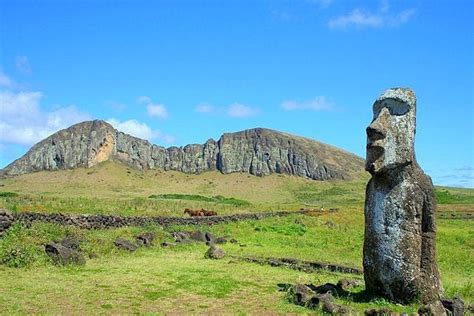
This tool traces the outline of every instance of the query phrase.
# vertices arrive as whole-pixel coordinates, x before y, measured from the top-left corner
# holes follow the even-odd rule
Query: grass
[[[202,201],[207,202],[211,202],[223,204],[227,204],[235,206],[250,206],[251,204],[247,201],[239,199],[233,198],[224,197],[220,195],[214,196],[209,197],[200,195],[192,194],[160,194],[156,195],[151,195],[148,197],[154,199],[177,200]]]
[[[205,244],[185,244],[171,249],[158,246],[161,241],[172,241],[169,232],[176,230],[207,230],[218,236],[228,236],[238,240],[237,244],[228,243],[221,247],[231,256],[290,257],[306,260],[333,263],[361,268],[364,219],[363,215],[364,191],[368,176],[359,174],[351,181],[315,181],[280,175],[256,177],[245,174],[223,175],[213,172],[193,176],[173,172],[137,171],[109,162],[97,167],[57,172],[40,172],[0,181],[3,190],[14,194],[0,194],[0,208],[7,208],[16,212],[29,211],[95,214],[183,216],[183,208],[203,208],[215,210],[221,215],[253,211],[310,208],[338,208],[339,212],[283,217],[199,227],[173,226],[165,229],[156,226],[123,228],[106,230],[86,230],[41,223],[27,227],[15,226],[0,241],[0,309],[7,314],[33,314],[94,313],[118,314],[140,313],[173,314],[225,313],[242,314],[307,313],[308,309],[290,304],[276,284],[301,282],[320,284],[351,276],[325,272],[307,273],[227,259],[216,261],[204,259]],[[474,303],[474,241],[474,229],[471,220],[439,219],[437,241],[438,261],[446,296],[460,295],[467,303]],[[45,242],[59,240],[72,234],[83,239],[81,247],[88,260],[84,267],[56,267],[43,252]],[[446,188],[436,188],[440,213],[473,212],[474,190]],[[397,306],[383,300],[360,300],[361,288],[357,288],[351,297],[338,299],[339,303],[346,305],[361,313],[367,308],[386,306],[399,312],[413,313],[418,306]],[[116,249],[112,241],[119,236],[133,241],[135,236],[144,231],[153,231],[157,237],[156,246],[129,253]]]
[[[436,193],[437,203],[440,204],[474,204],[474,196],[470,190],[456,189],[450,189],[438,188],[435,193]]]

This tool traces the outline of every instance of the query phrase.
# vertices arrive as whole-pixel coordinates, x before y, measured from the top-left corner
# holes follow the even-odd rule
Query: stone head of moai
[[[386,172],[392,169],[410,164],[415,161],[414,142],[416,119],[416,98],[412,90],[405,88],[394,88],[386,91],[376,100],[373,106],[373,120],[366,130],[367,134],[366,168],[372,175]]]
[[[435,251],[436,235],[435,215],[436,203],[431,179],[425,174],[416,162],[414,148],[416,113],[416,97],[412,90],[405,88],[395,88],[385,91],[373,104],[373,119],[367,129],[367,142],[366,169],[373,176],[367,184],[365,204],[365,231],[363,255],[364,277],[367,291],[386,297],[391,300],[403,303],[408,303],[420,299],[426,302],[439,300],[442,288],[440,283]]]

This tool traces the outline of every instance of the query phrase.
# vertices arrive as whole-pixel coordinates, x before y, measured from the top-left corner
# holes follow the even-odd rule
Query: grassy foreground
[[[205,244],[180,245],[172,249],[159,247],[161,241],[172,241],[169,232],[175,230],[208,230],[219,236],[227,235],[238,240],[238,244],[226,244],[222,246],[229,256],[287,257],[361,267],[363,232],[363,200],[367,175],[358,175],[351,181],[322,182],[277,175],[260,178],[243,174],[221,175],[213,172],[197,175],[151,171],[140,172],[112,163],[107,163],[93,169],[81,169],[59,172],[42,172],[0,181],[0,198],[0,208],[7,208],[17,212],[26,211],[77,213],[101,213],[131,215],[160,215],[183,216],[182,211],[185,207],[214,209],[221,214],[282,209],[317,208],[339,208],[337,212],[321,214],[317,216],[301,215],[218,225],[211,227],[135,227],[91,231],[40,223],[28,227],[14,227],[0,242],[0,310],[6,314],[47,314],[96,313],[127,314],[134,313],[181,314],[212,313],[242,314],[309,313],[308,309],[290,304],[276,284],[303,282],[318,284],[334,282],[341,278],[362,278],[325,272],[311,273],[241,262],[230,257],[217,261],[204,259]],[[438,222],[437,249],[443,284],[447,296],[459,295],[468,303],[474,303],[474,229],[472,220],[439,218]],[[44,244],[52,240],[58,240],[69,235],[79,236],[83,241],[81,247],[87,257],[91,257],[83,267],[55,267],[43,252]],[[439,188],[437,192],[440,213],[468,213],[474,211],[474,190]],[[112,242],[117,237],[132,239],[142,231],[154,231],[157,236],[156,245],[130,254],[116,249]],[[396,311],[415,312],[418,306],[397,306],[383,300],[361,301],[343,298],[338,301],[361,313],[369,307],[386,306]],[[361,287],[354,290],[354,295],[361,291]]]

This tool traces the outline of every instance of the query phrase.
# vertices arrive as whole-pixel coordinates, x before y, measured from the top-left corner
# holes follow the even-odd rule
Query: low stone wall
[[[152,224],[161,226],[178,225],[211,225],[248,220],[258,220],[270,217],[283,216],[287,216],[293,214],[302,214],[308,211],[281,211],[257,213],[238,214],[222,216],[198,217],[183,218],[177,217],[138,217],[134,216],[130,217],[126,217],[110,215],[78,215],[56,214],[51,214],[32,212],[27,212],[13,213],[14,220],[26,223],[32,223],[37,221],[65,225],[71,225],[86,229],[97,229],[114,228],[126,226],[143,226]]]
[[[349,267],[336,264],[333,264],[318,262],[305,261],[293,258],[271,258],[249,257],[243,257],[233,256],[233,258],[243,261],[261,264],[264,265],[269,265],[278,267],[281,266],[296,270],[308,272],[313,272],[321,270],[343,273],[352,274],[363,274],[363,270],[353,267]]]

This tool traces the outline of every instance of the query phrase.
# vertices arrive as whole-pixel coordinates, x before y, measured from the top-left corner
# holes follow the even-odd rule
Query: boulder
[[[366,310],[364,313],[365,316],[394,316],[399,315],[387,308],[383,308],[377,309],[373,308],[373,309]]]
[[[338,281],[337,286],[339,288],[345,291],[346,291],[359,285],[361,283],[357,280],[342,279]]]
[[[77,236],[73,235],[71,235],[66,237],[62,240],[61,240],[60,244],[65,247],[68,248],[76,250],[80,250],[81,239]]]
[[[114,244],[117,248],[132,252],[136,251],[138,247],[138,246],[127,240],[122,238],[117,238],[114,242]]]
[[[326,283],[326,284],[318,286],[311,285],[309,286],[314,292],[323,294],[328,293],[332,295],[340,295],[342,292],[340,288],[339,288],[335,285],[331,283]]]
[[[441,302],[443,306],[446,310],[448,316],[460,316],[464,315],[464,303],[460,298],[456,297],[452,299],[445,299],[441,300]]]
[[[4,234],[10,227],[13,223],[14,222],[14,218],[11,212],[5,209],[0,209],[0,237],[4,235]]]
[[[223,244],[227,243],[227,239],[224,237],[218,237],[215,241],[216,244]]]
[[[212,259],[221,259],[225,257],[225,253],[224,250],[215,246],[211,246],[207,251],[205,254],[205,258]]]
[[[174,247],[178,244],[174,243],[168,242],[164,241],[166,242],[162,242],[161,245],[163,247]]]
[[[291,286],[288,290],[288,294],[290,298],[290,299],[294,304],[302,306],[306,306],[310,300],[314,297],[315,293],[311,289],[311,288],[306,285],[302,284],[298,284]],[[316,307],[319,303],[319,299],[317,302],[312,302],[312,305],[316,305]]]
[[[152,246],[155,235],[154,233],[150,232],[144,232],[146,233],[142,233],[136,237],[137,244],[140,246],[144,246],[147,247]]]
[[[422,306],[418,309],[418,314],[422,316],[443,316],[447,315],[445,310],[441,301],[434,301],[430,303]]]
[[[83,255],[78,251],[74,249],[68,248],[58,243],[50,243],[45,246],[45,251],[47,255],[51,257],[56,264],[64,265],[71,264],[84,265],[86,261]]]

